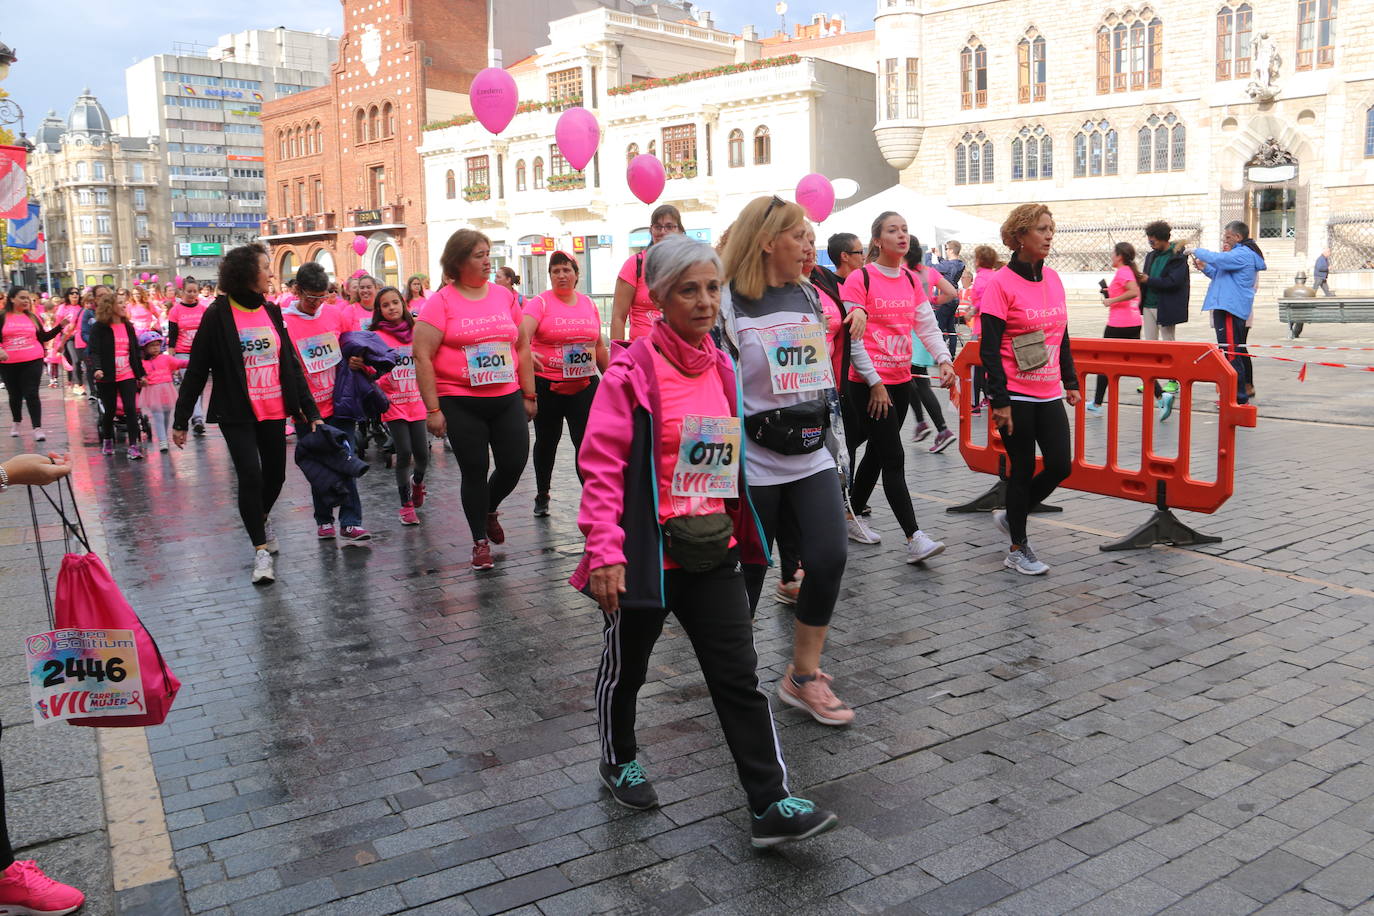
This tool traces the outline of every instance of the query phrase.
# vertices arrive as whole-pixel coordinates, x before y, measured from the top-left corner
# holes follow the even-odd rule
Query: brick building
[[[274,271],[287,278],[306,260],[320,261],[332,276],[348,276],[361,267],[387,283],[402,284],[408,275],[423,271],[429,259],[422,168],[418,152],[423,124],[471,111],[466,94],[473,76],[489,62],[488,47],[501,48],[508,59],[519,59],[534,50],[526,35],[532,22],[544,22],[573,10],[602,5],[594,0],[501,0],[495,22],[489,22],[487,0],[342,0],[343,29],[338,58],[327,85],[266,104],[262,113],[267,183],[267,218],[260,238],[271,245]],[[351,247],[356,234],[367,238],[367,248],[360,258]]]

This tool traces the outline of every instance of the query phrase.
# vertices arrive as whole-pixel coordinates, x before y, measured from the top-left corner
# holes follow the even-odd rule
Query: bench
[[[1323,296],[1314,298],[1279,298],[1279,321],[1289,323],[1374,323],[1374,297],[1362,297]]]

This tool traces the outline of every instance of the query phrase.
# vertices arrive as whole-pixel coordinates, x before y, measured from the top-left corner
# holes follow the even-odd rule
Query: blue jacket
[[[1258,272],[1267,269],[1262,257],[1244,243],[1227,252],[1196,249],[1193,253],[1196,258],[1206,264],[1205,274],[1211,279],[1203,305],[1203,311],[1218,309],[1226,311],[1246,320],[1251,316]]]
[[[347,360],[356,355],[379,376],[391,371],[398,361],[399,355],[384,343],[377,333],[369,331],[350,331],[341,335],[340,344],[343,362],[337,373],[333,397],[334,415],[346,419],[360,420],[377,419],[389,408],[389,399],[364,371],[348,369]]]
[[[350,495],[348,484],[349,479],[360,477],[369,470],[369,465],[354,455],[352,443],[347,433],[325,423],[317,429],[298,436],[295,459],[314,492],[320,494],[331,507],[341,505]]]

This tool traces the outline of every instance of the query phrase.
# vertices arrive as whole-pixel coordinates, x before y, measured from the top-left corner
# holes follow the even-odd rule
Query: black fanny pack
[[[830,411],[823,400],[814,400],[751,415],[745,418],[744,427],[749,440],[783,455],[799,455],[813,452],[823,447],[825,434],[830,422]]]
[[[704,515],[671,517],[663,524],[664,548],[669,557],[686,571],[696,573],[710,572],[720,566],[727,556],[733,532],[733,523],[730,516],[724,512]]]

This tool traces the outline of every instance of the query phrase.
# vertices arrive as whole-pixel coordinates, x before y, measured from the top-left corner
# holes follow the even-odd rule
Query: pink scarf
[[[691,346],[669,327],[666,321],[660,318],[653,324],[649,339],[669,363],[685,374],[694,376],[702,374],[715,364],[717,348],[709,334],[705,335],[697,346]]]

